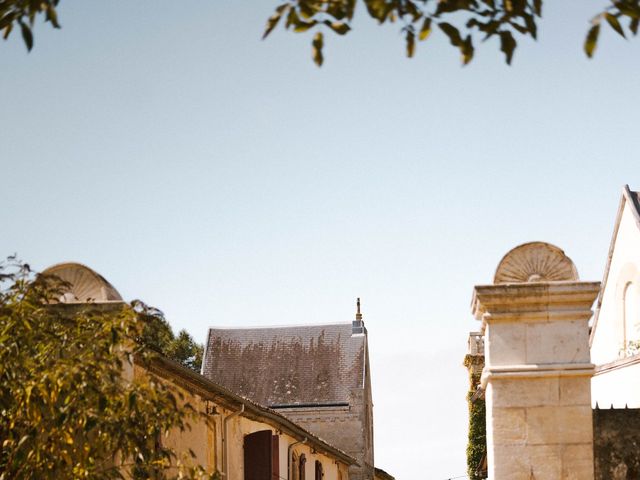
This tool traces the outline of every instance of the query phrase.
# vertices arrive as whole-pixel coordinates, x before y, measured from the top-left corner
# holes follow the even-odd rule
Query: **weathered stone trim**
[[[564,321],[589,320],[592,315],[592,310],[581,308],[579,309],[567,309],[552,311],[528,311],[516,312],[494,313],[490,314],[486,313],[481,317],[485,323],[490,323],[511,322],[526,319],[527,323],[546,323],[552,321]]]
[[[594,375],[599,375],[603,374],[628,366],[640,363],[640,353],[632,356],[617,360],[601,365],[596,366],[595,370]]]

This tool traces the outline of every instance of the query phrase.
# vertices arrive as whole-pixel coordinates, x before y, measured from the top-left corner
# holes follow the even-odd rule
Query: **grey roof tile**
[[[293,405],[349,402],[351,388],[362,388],[366,338],[362,335],[352,335],[352,323],[300,326],[230,329],[210,328],[203,366],[203,375],[237,393],[264,405]]]

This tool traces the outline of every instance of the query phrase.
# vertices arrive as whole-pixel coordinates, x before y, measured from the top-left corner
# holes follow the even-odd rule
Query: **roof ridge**
[[[632,207],[632,212],[637,223],[640,228],[640,205],[639,192],[631,190],[627,184],[623,189],[624,194],[627,198]]]
[[[615,219],[613,231],[610,242],[599,294],[595,303],[593,318],[589,340],[589,346],[591,347],[595,337],[595,333],[598,326],[599,317],[603,299],[604,291],[607,285],[610,268],[614,250],[617,241],[618,233],[624,210],[626,204],[629,204],[632,215],[638,228],[640,229],[640,206],[638,197],[639,193],[630,189],[628,184],[625,184],[622,189],[622,193]]]
[[[237,326],[210,326],[208,331],[215,330],[260,330],[289,328],[302,327],[311,327],[334,326],[351,326],[351,322],[335,322],[333,323],[308,323],[292,324],[270,325]]]

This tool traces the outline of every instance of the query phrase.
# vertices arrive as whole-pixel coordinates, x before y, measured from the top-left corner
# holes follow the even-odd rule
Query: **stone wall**
[[[635,480],[640,479],[640,409],[600,409],[596,408],[593,412],[594,442],[595,474],[595,480]]]
[[[474,292],[474,315],[483,321],[486,351],[482,381],[486,388],[486,412],[488,475],[493,480],[593,480],[593,448],[590,380],[594,367],[589,361],[588,326],[592,304],[599,290],[598,282],[565,282],[558,282],[476,286]]]
[[[373,454],[371,442],[367,441],[369,436],[366,432],[371,428],[371,415],[370,395],[365,394],[365,390],[353,389],[349,406],[327,407],[297,408],[278,409],[279,412],[299,425],[358,460],[360,467],[355,466],[350,468],[349,479],[354,480],[368,480],[374,478]]]

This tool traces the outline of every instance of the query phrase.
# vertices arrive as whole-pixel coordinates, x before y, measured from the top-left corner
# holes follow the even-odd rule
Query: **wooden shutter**
[[[303,453],[300,457],[299,464],[299,480],[306,480],[306,457]]]
[[[271,467],[272,476],[271,480],[280,480],[279,469],[279,435],[272,435],[272,447],[271,456],[272,460]]]
[[[272,434],[271,430],[263,430],[244,436],[244,480],[272,480]]]
[[[244,480],[280,480],[279,461],[279,436],[273,435],[271,430],[263,430],[244,436]]]

